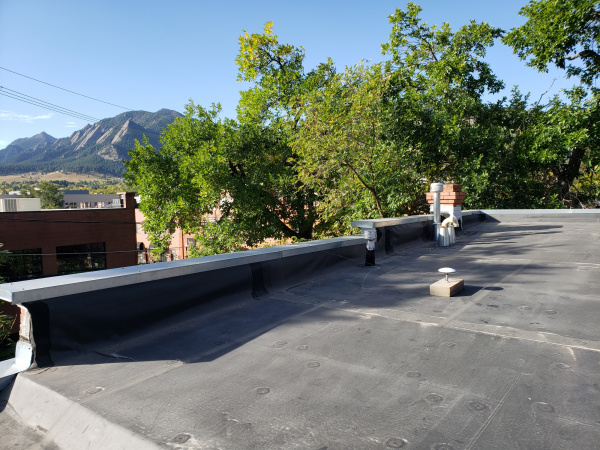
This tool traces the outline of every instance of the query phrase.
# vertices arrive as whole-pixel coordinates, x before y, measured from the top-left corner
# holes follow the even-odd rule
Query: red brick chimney
[[[443,190],[440,194],[440,204],[443,205],[457,206],[461,206],[466,196],[466,194],[461,191],[461,184],[443,184]],[[426,197],[428,204],[432,205],[434,201],[432,192],[426,193]]]

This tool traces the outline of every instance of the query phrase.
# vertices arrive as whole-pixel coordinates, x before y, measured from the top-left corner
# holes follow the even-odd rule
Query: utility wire
[[[21,76],[50,86],[68,92],[90,99],[103,103],[123,109],[130,111],[134,111],[134,110],[111,103],[104,101],[91,97],[57,86],[28,76],[2,67],[0,69],[16,74]]]
[[[127,250],[105,251],[91,251],[55,253],[14,253],[10,250],[6,250],[3,256],[6,257],[16,258],[19,257],[24,258],[32,256],[54,256],[77,255],[102,254],[136,253],[141,253],[145,251],[153,250],[146,247],[144,250],[134,249],[136,250]],[[167,250],[181,250],[189,248],[184,246],[170,246]]]
[[[30,104],[37,106],[66,115],[74,118],[86,121],[91,121],[89,119],[85,119],[81,117],[75,115],[60,111],[29,101],[11,95],[7,93],[3,92],[0,91],[0,95],[1,95],[21,101]],[[93,123],[97,120],[92,120]]]
[[[11,98],[37,106],[82,120],[94,122],[101,120],[100,119],[71,110],[31,96],[0,86],[0,94],[5,96]]]
[[[3,86],[0,86],[0,95],[1,95],[21,101],[53,111],[85,121],[94,123],[104,119],[95,118],[95,117],[87,115],[47,102],[7,88]],[[145,130],[142,134],[149,135],[161,136],[161,133],[149,130]]]
[[[79,220],[81,221],[73,220],[56,220],[40,219],[18,218],[13,218],[0,216],[0,221],[13,222],[28,222],[51,223],[59,223],[82,224],[100,224],[123,225],[132,225],[137,222],[123,221],[91,221]],[[85,208],[86,211],[95,210],[125,210],[125,208]],[[36,211],[34,212],[38,213],[41,211]]]
[[[16,254],[13,253],[9,250],[2,256],[7,257],[19,257],[42,256],[52,256],[79,255],[102,254],[107,254],[130,253],[138,253],[142,251],[136,249],[134,250],[105,251],[73,252],[57,253],[38,253]]]
[[[77,112],[77,111],[72,110],[60,106],[28,95],[8,88],[4,86],[0,86],[0,90],[1,89],[14,96],[24,98],[31,101],[38,102],[44,105],[48,105],[50,107],[54,108],[59,109],[68,113],[74,114],[89,119],[97,119],[95,117]]]
[[[43,100],[28,95],[8,88],[4,86],[0,86],[0,92],[3,92],[3,95],[10,96],[17,99],[22,101],[31,102],[37,105],[42,107],[71,115],[78,116],[87,120],[97,121],[98,119],[92,116],[77,112]]]

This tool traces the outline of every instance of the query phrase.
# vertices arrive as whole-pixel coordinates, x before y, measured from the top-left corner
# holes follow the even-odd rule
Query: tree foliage
[[[534,107],[543,111],[536,115],[537,119],[530,140],[533,160],[542,160],[547,164],[546,191],[554,191],[551,195],[564,205],[578,207],[598,199],[600,171],[600,151],[598,145],[600,138],[599,120],[600,91],[594,86],[600,72],[600,0],[536,0],[523,7],[519,14],[529,18],[524,25],[510,31],[504,38],[504,42],[513,47],[514,52],[530,66],[545,72],[551,64],[566,70],[567,76],[580,78],[581,86],[565,92],[566,101],[555,96],[544,108]]]
[[[320,64],[306,74],[303,65],[305,53],[304,48],[279,43],[278,38],[272,31],[272,21],[264,25],[264,34],[250,34],[246,32],[239,38],[240,49],[236,61],[239,67],[238,80],[254,83],[253,87],[241,93],[241,98],[238,107],[238,119],[245,123],[252,122],[263,127],[268,126],[284,133],[294,132],[299,127],[302,117],[302,108],[305,95],[326,85],[335,72],[332,60]]]
[[[453,32],[446,22],[439,27],[421,22],[419,15],[421,8],[409,2],[406,11],[398,9],[390,18],[392,29],[389,43],[382,45],[383,51],[391,56],[388,67],[393,76],[392,80],[396,98],[396,131],[399,137],[406,136],[415,150],[415,155],[426,178],[432,181],[456,181],[465,168],[460,166],[471,160],[477,160],[480,151],[484,150],[479,141],[485,138],[487,131],[481,116],[486,115],[486,107],[481,100],[485,93],[497,93],[503,86],[484,59],[487,50],[501,34],[501,30],[484,23],[472,22]]]
[[[11,330],[14,324],[15,319],[12,315],[4,313],[0,310],[0,361],[14,357],[15,342],[10,338]],[[3,250],[0,250],[0,266],[1,265],[6,263],[6,255],[7,251]],[[5,282],[4,278],[0,277],[0,284]],[[1,299],[0,301],[0,306],[4,303]],[[4,244],[0,243],[0,249]]]
[[[138,187],[142,200],[140,207],[147,217],[144,227],[155,244],[165,250],[176,227],[180,227],[187,233],[195,234],[202,252],[222,252],[253,246],[269,238],[312,239],[317,214],[314,205],[314,193],[298,179],[294,155],[288,141],[299,125],[302,94],[325,81],[333,69],[326,65],[305,74],[302,64],[304,53],[303,49],[279,43],[267,22],[264,34],[244,34],[240,39],[240,52],[237,59],[240,80],[253,82],[254,86],[241,94],[237,121],[220,118],[218,106],[207,110],[191,103],[186,107],[186,116],[176,120],[163,134],[160,149],[137,143],[127,167],[125,178]],[[219,211],[219,216],[214,223],[206,224],[202,234],[203,216]],[[233,235],[236,239],[220,239],[225,235]]]
[[[165,251],[176,228],[196,236],[196,254],[218,253],[254,246],[268,239],[302,239],[349,232],[352,218],[396,216],[427,211],[424,193],[432,181],[461,183],[466,194],[465,208],[518,208],[580,206],[598,193],[598,103],[594,89],[575,88],[549,100],[547,104],[533,103],[515,87],[510,97],[491,102],[487,99],[504,87],[486,60],[486,51],[502,37],[503,31],[486,23],[471,22],[453,31],[447,22],[438,27],[421,21],[421,7],[411,3],[390,16],[390,40],[381,47],[388,60],[378,64],[361,63],[337,72],[331,59],[305,71],[303,48],[280,43],[269,21],[259,35],[245,32],[239,37],[238,79],[252,85],[241,93],[236,120],[221,118],[218,105],[207,109],[190,102],[184,115],[164,130],[159,146],[136,142],[125,176],[143,197],[140,207],[146,216],[145,228],[159,252]],[[562,41],[549,26],[545,38],[530,33],[543,30],[548,16],[540,11],[543,5],[556,7],[556,17],[565,8],[547,0],[530,3],[524,10],[530,20],[520,31],[514,30],[507,36],[523,58],[533,55],[530,65],[558,64],[558,55],[581,47],[579,57],[587,61],[583,67],[567,69],[587,83],[594,79],[595,56],[591,53],[596,37],[595,6],[590,9],[578,0],[567,0],[576,18],[562,19],[576,41]],[[544,38],[556,44],[554,53],[550,52]]]
[[[220,119],[218,106],[208,110],[192,103],[187,106],[185,117],[177,119],[163,135],[160,150],[151,145],[137,143],[127,167],[126,178],[137,186],[142,199],[140,206],[146,217],[144,229],[162,252],[167,248],[173,232],[179,227],[186,233],[194,234],[203,253],[231,251],[254,245],[270,237],[310,238],[314,214],[307,207],[306,193],[295,188],[292,170],[287,162],[287,146],[273,130]],[[205,217],[216,211],[218,215],[216,222],[203,226]],[[232,240],[225,236],[236,236]]]
[[[423,212],[427,208],[424,197],[428,182],[441,180],[465,182],[478,168],[472,165],[469,172],[462,166],[466,160],[481,159],[480,146],[489,133],[480,117],[486,110],[481,99],[485,93],[495,93],[504,86],[484,60],[486,50],[502,32],[486,24],[472,22],[454,33],[446,23],[439,27],[429,26],[419,19],[420,7],[410,3],[405,10],[398,9],[389,17],[392,28],[389,42],[382,46],[383,52],[391,57],[386,63],[369,66],[364,64],[350,68],[334,77],[325,88],[309,92],[304,110],[306,119],[295,140],[303,170],[301,175],[320,195],[320,210],[326,219],[335,218],[336,228],[356,217],[393,216]]]
[[[9,314],[6,314],[0,311],[0,361],[14,357],[16,344],[11,338],[11,330],[13,326],[16,318]]]
[[[59,186],[53,182],[41,181],[36,188],[25,189],[21,191],[22,197],[31,198],[40,198],[41,205],[42,209],[58,209],[63,207],[63,194],[59,190]]]
[[[424,184],[414,162],[414,154],[408,144],[394,132],[394,100],[390,98],[390,78],[381,65],[372,66],[358,65],[338,74],[322,89],[312,91],[307,95],[304,111],[305,119],[293,142],[301,169],[300,178],[319,194],[318,203],[319,212],[330,233],[338,233],[347,230],[352,219],[371,217],[390,217],[416,212],[424,205],[423,196]]]
[[[600,72],[600,55],[599,51],[600,39],[600,0],[534,0],[520,10],[519,14],[528,18],[527,22],[520,27],[512,29],[504,38],[504,42],[513,47],[516,54],[523,60],[528,60],[527,65],[535,68],[540,71],[547,71],[548,65],[553,64],[560,68],[565,69],[568,76],[579,77],[584,84],[591,86]]]

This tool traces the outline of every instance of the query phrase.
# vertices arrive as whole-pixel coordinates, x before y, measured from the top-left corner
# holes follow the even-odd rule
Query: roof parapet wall
[[[39,366],[52,365],[52,352],[54,348],[67,349],[91,342],[111,339],[148,326],[170,316],[181,313],[200,304],[236,295],[251,296],[255,298],[299,284],[322,274],[359,263],[365,252],[365,239],[361,235],[322,240],[198,258],[25,281],[0,285],[0,298],[27,308],[31,314],[33,339],[36,346],[36,361]],[[377,229],[377,251],[381,255],[394,253],[396,247],[410,241],[428,238],[432,227],[432,215],[354,221],[351,225],[359,227],[371,227]],[[600,222],[600,210],[477,210],[463,212],[465,226],[483,221],[570,221]]]

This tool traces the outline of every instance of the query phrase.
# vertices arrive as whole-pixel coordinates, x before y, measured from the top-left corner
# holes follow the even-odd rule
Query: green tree
[[[498,106],[483,104],[482,95],[497,92],[504,86],[485,61],[486,50],[502,34],[501,30],[484,23],[472,22],[453,32],[446,22],[441,27],[426,25],[419,17],[422,8],[410,2],[404,10],[398,9],[389,17],[392,28],[389,42],[382,46],[383,52],[391,57],[387,62],[371,66],[359,65],[335,76],[326,87],[310,91],[303,110],[305,119],[295,141],[303,170],[301,177],[320,194],[319,206],[325,220],[334,219],[336,229],[354,217],[393,216],[422,212],[427,206],[424,201],[424,194],[431,181],[454,181],[469,185],[481,178],[481,165],[497,159],[507,141],[507,133],[493,124],[491,112]]]
[[[15,320],[15,318],[9,314],[5,314],[0,311],[0,361],[10,358],[14,357],[15,342],[11,340],[10,332]]]
[[[280,222],[295,232],[275,229],[268,237],[275,238],[311,239],[314,232],[319,233],[324,225],[319,219],[315,204],[316,198],[314,190],[299,178],[298,156],[291,144],[304,123],[303,109],[306,97],[310,92],[324,88],[335,73],[333,62],[329,60],[306,73],[303,65],[305,53],[303,48],[280,43],[272,30],[272,22],[267,22],[263,34],[250,34],[246,32],[239,38],[240,50],[236,59],[239,69],[238,80],[254,83],[253,87],[241,93],[238,115],[245,158],[252,160],[257,157],[256,164],[263,165],[267,161],[274,166],[267,166],[271,196],[270,202],[277,201],[273,206],[281,218]],[[256,221],[246,223],[249,228],[255,227]]]
[[[593,199],[595,193],[580,191],[577,195],[573,189],[576,180],[582,177],[591,177],[598,174],[600,135],[599,123],[600,116],[599,106],[595,96],[591,95],[581,88],[576,88],[563,92],[566,100],[557,95],[546,105],[530,109],[527,126],[523,127],[523,133],[517,137],[516,143],[528,157],[530,164],[538,168],[530,177],[544,184],[544,198],[554,200],[563,206],[580,207]]]
[[[302,49],[279,43],[268,22],[263,34],[244,34],[240,39],[240,52],[237,59],[240,80],[253,82],[254,86],[241,94],[237,121],[219,118],[220,108],[205,109],[192,103],[187,106],[185,117],[178,119],[163,132],[160,150],[151,145],[136,143],[135,150],[130,152],[131,160],[126,163],[126,179],[137,187],[142,199],[140,208],[146,216],[144,227],[159,252],[165,250],[176,227],[196,236],[198,247],[203,254],[235,250],[256,245],[268,238],[308,239],[312,238],[317,215],[314,205],[315,193],[297,180],[297,167],[289,139],[301,122],[300,101],[302,93],[325,82],[332,70],[331,66],[321,66],[305,75],[302,65],[304,54]],[[213,223],[203,225],[203,218],[217,209],[221,216]]]
[[[546,105],[528,103],[528,97],[514,91],[512,97],[495,103],[487,103],[482,100],[483,93],[497,93],[503,84],[493,73],[484,59],[486,51],[504,32],[485,23],[472,22],[453,33],[445,23],[439,28],[419,22],[419,6],[408,4],[406,11],[397,10],[390,18],[393,27],[390,42],[383,47],[391,56],[390,68],[399,94],[397,106],[399,136],[406,136],[416,150],[415,157],[420,162],[423,175],[429,180],[452,181],[462,183],[467,196],[464,206],[468,208],[494,207],[499,208],[561,207],[574,205],[570,190],[576,179],[598,166],[597,145],[597,101],[582,88],[565,92],[566,101],[556,96]]]
[[[255,245],[268,238],[310,238],[313,220],[306,209],[305,193],[296,189],[286,157],[287,147],[271,129],[241,125],[231,120],[220,120],[218,107],[208,110],[192,103],[186,107],[186,117],[178,118],[163,134],[160,149],[137,143],[126,166],[126,178],[137,185],[141,199],[140,208],[146,217],[144,228],[159,252],[165,251],[176,228],[181,227],[185,233],[194,234],[201,254],[210,254],[238,250]],[[205,224],[204,218],[216,211],[221,215],[215,223]]]
[[[566,70],[567,77],[579,77],[582,86],[565,92],[566,102],[555,96],[544,109],[545,114],[539,114],[531,139],[532,145],[547,161],[547,191],[552,191],[555,198],[567,206],[576,207],[598,199],[598,185],[600,173],[600,152],[598,144],[600,140],[599,118],[600,92],[595,86],[600,70],[600,54],[598,50],[600,42],[600,0],[536,0],[523,7],[519,14],[528,18],[527,22],[520,27],[512,29],[504,38],[504,42],[512,47],[515,53],[529,65],[540,71],[546,71],[551,64]]]
[[[329,79],[335,72],[334,63],[330,60],[320,64],[313,70],[305,73],[303,63],[305,55],[304,48],[279,43],[277,36],[272,33],[273,22],[266,22],[263,34],[250,34],[245,31],[239,38],[240,49],[236,59],[239,68],[238,80],[253,83],[254,87],[242,92],[238,110],[238,120],[245,123],[252,122],[263,127],[270,126],[283,134],[293,132],[298,129],[302,121],[302,109],[305,95],[312,90],[319,89],[326,85]]]
[[[456,181],[468,185],[480,176],[481,161],[494,159],[504,143],[505,138],[488,118],[493,105],[486,105],[481,101],[484,93],[497,93],[503,86],[485,61],[486,50],[501,34],[501,30],[484,23],[471,22],[454,33],[446,22],[440,27],[428,25],[420,20],[421,7],[409,2],[405,10],[398,9],[389,17],[392,28],[389,42],[382,46],[383,52],[391,57],[386,63],[369,67],[359,65],[339,74],[325,87],[310,91],[306,98],[303,111],[306,118],[295,142],[300,158],[303,179],[321,195],[319,205],[325,219],[334,218],[337,225],[356,217],[385,216],[418,213],[425,207],[424,194],[431,181]]]
[[[407,138],[423,171],[423,175],[430,181],[456,181],[456,171],[465,169],[465,165],[477,159],[483,148],[475,144],[485,133],[482,124],[476,125],[487,110],[481,98],[485,93],[498,93],[504,83],[495,76],[485,59],[486,51],[501,34],[501,30],[486,23],[477,23],[473,21],[453,32],[448,24],[430,26],[419,19],[420,7],[409,2],[405,11],[398,9],[390,18],[392,29],[389,43],[383,45],[382,50],[391,56],[387,69],[392,75],[391,85],[397,99],[396,104],[397,140]]]
[[[390,76],[381,65],[367,66],[362,64],[347,69],[333,77],[325,87],[311,91],[305,96],[304,121],[295,138],[293,146],[298,153],[301,179],[319,195],[318,204],[319,213],[329,233],[342,233],[348,230],[351,219],[370,217],[390,217],[418,212],[425,204],[423,194],[425,187],[417,168],[413,162],[413,153],[411,148],[391,134],[395,126],[394,117],[395,99],[390,97]]]
[[[36,188],[24,189],[22,192],[22,196],[30,198],[41,198],[41,205],[42,209],[58,209],[63,207],[63,194],[59,191],[59,187],[54,183],[45,181],[41,181]]]
[[[167,251],[173,234],[178,227],[188,234],[199,234],[203,216],[210,214],[220,201],[221,191],[214,182],[222,171],[223,159],[218,156],[218,149],[223,146],[224,130],[222,124],[217,122],[218,108],[207,111],[190,103],[186,108],[186,116],[175,120],[162,134],[161,141],[162,147],[157,149],[146,141],[142,144],[136,141],[134,150],[130,150],[131,161],[124,161],[126,168],[124,175],[129,182],[138,186],[138,192],[141,196],[140,209],[145,215],[144,229],[159,254]]]
[[[547,71],[548,66],[552,64],[562,69],[566,69],[567,76],[579,77],[584,84],[591,86],[600,72],[600,55],[598,51],[600,44],[600,0],[538,0],[532,1],[520,10],[519,14],[528,18],[527,22],[521,26],[513,29],[502,39],[505,43],[511,46],[516,54],[523,60],[528,60],[527,65],[535,68],[540,71]]]

